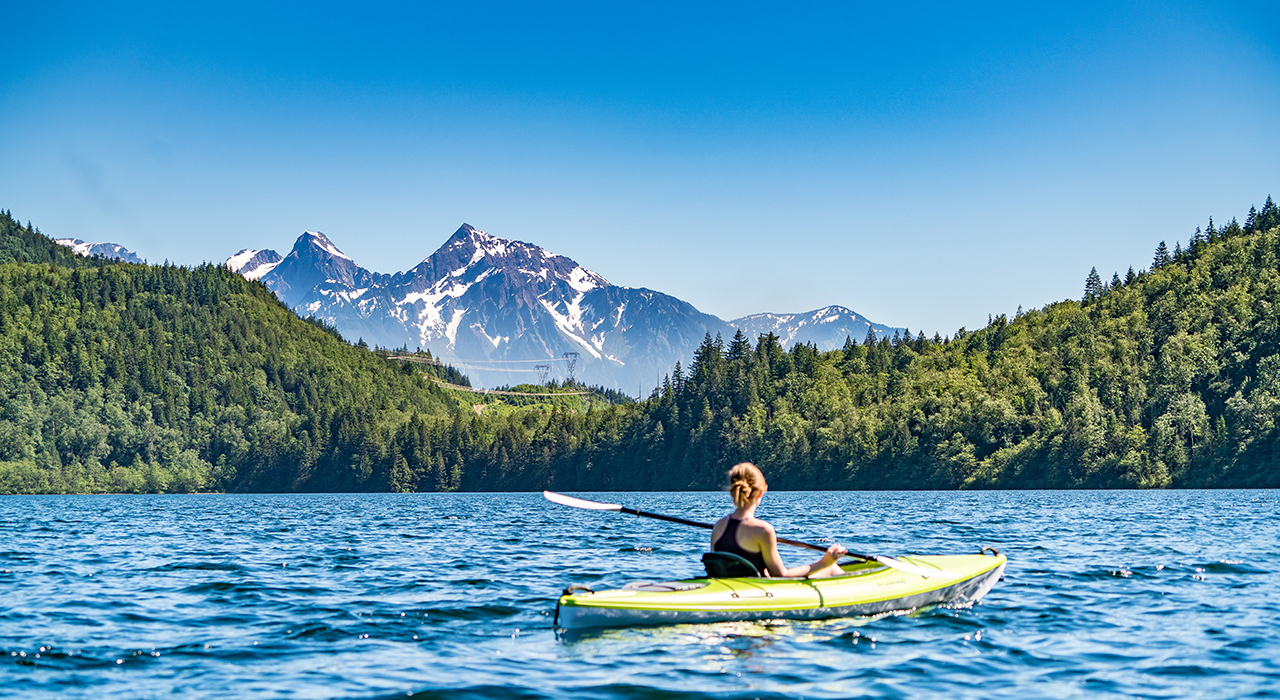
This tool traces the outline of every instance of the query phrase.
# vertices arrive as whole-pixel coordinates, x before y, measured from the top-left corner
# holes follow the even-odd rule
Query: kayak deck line
[[[568,591],[557,600],[555,625],[565,629],[780,618],[791,619],[814,619],[879,614],[931,605],[978,601],[1002,578],[1007,558],[997,553],[993,555],[946,555],[903,558],[912,564],[938,571],[928,578],[873,562],[860,562],[843,566],[846,575],[827,578],[698,578],[669,582],[629,584],[621,589],[597,591]]]

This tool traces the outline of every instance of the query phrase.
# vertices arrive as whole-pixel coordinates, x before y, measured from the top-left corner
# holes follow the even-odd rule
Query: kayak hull
[[[938,573],[926,577],[867,562],[845,566],[846,575],[824,579],[710,578],[633,586],[628,589],[566,594],[558,600],[556,621],[559,628],[570,629],[773,619],[795,619],[802,620],[873,615],[937,605],[972,603],[982,599],[1002,577],[1007,558],[1000,556],[973,555],[901,557],[905,561]]]

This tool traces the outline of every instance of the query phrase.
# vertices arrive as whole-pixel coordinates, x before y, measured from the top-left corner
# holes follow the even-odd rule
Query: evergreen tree
[[[1159,269],[1171,262],[1170,256],[1165,241],[1161,241],[1156,249],[1151,267],[1152,271]]]
[[[731,363],[735,363],[747,357],[751,351],[751,346],[742,330],[738,329],[730,343],[726,356],[726,360]]]
[[[842,350],[843,355],[843,359],[846,363],[855,362],[859,355],[859,347],[856,343],[852,341],[851,337],[847,336],[846,341]]]
[[[1258,216],[1258,230],[1265,232],[1273,227],[1280,222],[1280,207],[1277,207],[1275,202],[1271,202],[1271,195],[1267,195],[1267,203],[1262,206],[1262,210]]]
[[[1113,273],[1113,277],[1109,285],[1110,289],[1117,289],[1122,286],[1122,282],[1118,273]]]
[[[1102,281],[1094,266],[1087,277],[1084,289],[1083,302],[1089,302],[1095,300],[1101,295],[1103,287]]]
[[[1255,222],[1255,230],[1261,232],[1266,232],[1279,225],[1280,225],[1280,208],[1275,204],[1269,195],[1263,208],[1259,213]]]
[[[1125,279],[1125,284],[1130,285],[1134,283],[1137,279],[1137,275],[1134,270],[1134,269],[1131,265],[1128,269]]]

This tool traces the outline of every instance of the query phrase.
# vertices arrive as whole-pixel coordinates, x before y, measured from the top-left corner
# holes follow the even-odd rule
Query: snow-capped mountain
[[[282,259],[274,250],[256,250],[244,249],[229,258],[225,263],[228,268],[250,280],[257,280],[276,267]]]
[[[341,252],[322,232],[305,232],[295,243],[293,250],[260,277],[276,295],[289,306],[297,308],[306,300],[310,299],[314,292],[322,287],[336,291],[373,288],[376,278],[387,278],[387,275],[377,275],[358,266],[352,259]],[[274,252],[261,250],[260,255]],[[385,284],[386,279],[377,279]]]
[[[361,338],[372,345],[430,349],[435,356],[462,369],[478,387],[539,381],[538,365],[551,365],[548,377],[566,378],[570,362],[565,353],[577,353],[573,374],[582,381],[646,395],[678,361],[687,363],[707,333],[729,339],[740,326],[754,339],[756,332],[776,332],[785,343],[818,342],[822,348],[843,346],[846,334],[864,338],[868,321],[845,308],[831,307],[808,314],[751,316],[728,323],[676,298],[649,289],[618,286],[572,260],[528,243],[497,237],[463,224],[436,252],[408,271],[389,275],[363,269],[320,232],[305,232],[283,259],[272,250],[243,250],[227,260],[227,267],[251,279],[258,279],[302,316],[314,316],[335,325],[349,340]]]
[[[895,328],[872,322],[846,307],[833,305],[805,313],[789,314],[764,313],[751,315],[729,321],[730,325],[741,329],[751,339],[770,332],[776,334],[784,347],[789,347],[797,343],[810,343],[825,351],[843,347],[846,337],[860,343],[866,338],[868,329],[874,329],[878,337],[886,337],[901,329]]]
[[[71,248],[76,254],[87,257],[91,257],[97,255],[109,259],[132,263],[144,264],[145,260],[118,244],[104,242],[90,243],[77,239],[54,239],[55,243]]]
[[[373,273],[359,266],[320,232],[305,232],[283,259],[270,250],[244,250],[227,260],[228,267],[246,276],[254,275],[301,315],[321,318],[337,326],[346,337],[386,347],[428,348],[438,357],[463,369],[478,386],[539,381],[538,364],[551,364],[549,377],[564,378],[569,368],[565,353],[578,353],[573,372],[580,381],[614,387],[629,393],[649,390],[679,360],[687,361],[707,332],[732,335],[733,329],[717,317],[702,313],[688,303],[653,290],[617,286],[566,257],[550,253],[536,245],[493,236],[464,224],[443,246],[412,269],[392,275]]]

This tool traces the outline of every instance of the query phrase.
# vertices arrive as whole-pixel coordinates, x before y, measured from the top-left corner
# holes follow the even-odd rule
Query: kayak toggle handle
[[[566,587],[562,593],[562,597],[570,595],[577,592],[595,593],[589,586],[578,584],[571,584]],[[553,629],[558,629],[558,618],[560,610],[560,601],[558,598],[553,621]]]
[[[994,547],[988,546],[983,546],[980,550],[980,554],[984,555],[988,552],[991,552],[995,556],[999,556],[999,550]]]

